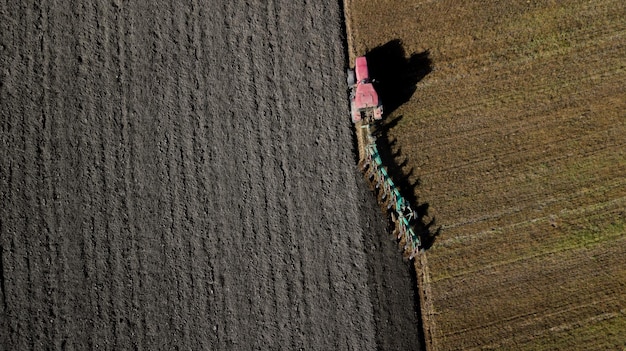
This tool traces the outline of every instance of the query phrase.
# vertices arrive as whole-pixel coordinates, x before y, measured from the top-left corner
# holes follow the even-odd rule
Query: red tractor
[[[363,121],[364,124],[369,124],[382,119],[383,109],[381,102],[369,76],[366,57],[362,56],[356,58],[355,69],[348,69],[347,74],[347,80],[350,92],[351,115],[353,123]]]

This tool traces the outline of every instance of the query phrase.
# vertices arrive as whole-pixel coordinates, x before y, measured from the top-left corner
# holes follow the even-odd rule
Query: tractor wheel
[[[349,87],[353,86],[355,83],[355,74],[354,70],[350,69],[347,69],[347,83]]]

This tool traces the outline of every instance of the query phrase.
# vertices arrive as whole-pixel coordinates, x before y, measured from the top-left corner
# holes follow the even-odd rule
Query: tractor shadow
[[[429,50],[419,53],[414,53],[407,57],[406,53],[401,40],[395,39],[373,49],[366,54],[370,76],[376,81],[375,85],[384,106],[385,114],[388,115],[393,112],[401,105],[408,101],[414,93],[416,89],[416,84],[432,71],[433,67]]]
[[[414,231],[419,237],[421,242],[422,248],[426,250],[431,247],[441,232],[441,226],[437,226],[436,218],[429,215],[429,203],[425,202],[420,202],[418,197],[415,194],[415,189],[421,185],[421,181],[419,177],[415,176],[414,168],[411,168],[407,171],[404,170],[409,161],[408,157],[402,153],[402,149],[397,144],[397,140],[389,138],[389,130],[396,126],[403,116],[398,116],[393,119],[377,125],[374,134],[376,141],[378,151],[390,177],[404,198],[408,201],[412,208],[417,214],[417,219],[412,222]],[[390,228],[394,228],[394,224],[390,220],[389,224]]]
[[[416,84],[432,71],[432,62],[429,51],[413,54],[407,56],[401,41],[396,39],[374,49],[366,54],[370,76],[376,81],[375,85],[383,104],[385,112],[385,120],[376,125],[375,132],[377,147],[383,161],[392,179],[402,194],[416,212],[418,217],[413,223],[415,232],[419,236],[424,249],[429,249],[441,232],[441,227],[436,227],[436,219],[428,215],[429,203],[420,203],[414,191],[420,184],[420,178],[415,176],[413,167],[407,172],[403,170],[409,162],[408,156],[402,154],[401,148],[397,145],[397,141],[390,138],[389,131],[397,126],[398,122],[402,120],[403,116],[396,116],[392,120],[390,115],[401,105],[407,102],[413,95],[416,90]]]

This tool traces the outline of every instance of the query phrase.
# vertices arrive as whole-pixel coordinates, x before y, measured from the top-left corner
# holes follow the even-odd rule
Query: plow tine
[[[397,232],[397,228],[394,228],[394,229],[391,234],[397,238],[399,236],[395,233]]]

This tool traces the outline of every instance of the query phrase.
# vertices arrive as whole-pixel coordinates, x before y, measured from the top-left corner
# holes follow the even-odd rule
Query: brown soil
[[[355,168],[345,90],[342,12],[337,2],[250,1],[205,3],[193,0],[189,3],[125,1],[97,2],[0,2],[0,259],[0,348],[10,350],[45,349],[290,349],[418,349],[413,341],[418,331],[410,269],[396,254],[394,243],[384,237],[384,223],[373,198]]]
[[[433,322],[433,349],[443,350],[484,348],[505,349],[618,349],[626,345],[626,243],[626,137],[626,91],[623,53],[626,49],[626,9],[620,1],[521,2],[447,1],[351,1],[352,48],[357,56],[400,41],[406,54],[428,55],[433,64],[432,70],[419,81],[412,96],[386,118],[394,123],[389,128],[390,154],[395,154],[399,173],[407,174],[407,182],[417,184],[413,191],[419,205],[427,204],[428,214],[442,230],[427,254],[431,308],[424,317]]]

